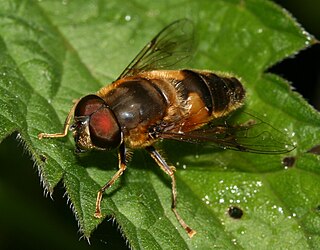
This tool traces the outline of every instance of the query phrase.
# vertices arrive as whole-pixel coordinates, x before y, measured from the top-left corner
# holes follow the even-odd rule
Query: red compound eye
[[[75,120],[79,120],[84,117],[88,117],[88,124],[83,124],[80,126],[88,126],[89,124],[90,137],[92,145],[99,148],[107,149],[111,149],[116,147],[120,145],[121,141],[121,132],[120,127],[115,116],[113,112],[104,101],[104,100],[99,97],[95,95],[88,95],[81,99],[78,103],[75,110]],[[78,128],[79,132],[81,128],[83,131],[83,127]]]
[[[103,107],[91,115],[89,124],[90,131],[90,135],[93,145],[102,148],[115,148],[120,144],[121,140],[121,134],[119,126],[114,116],[112,111],[107,107]]]
[[[103,106],[105,105],[105,104],[104,100],[99,97],[95,95],[88,95],[84,97],[78,102],[78,103],[75,110],[75,117],[84,116],[89,116],[98,110]]]

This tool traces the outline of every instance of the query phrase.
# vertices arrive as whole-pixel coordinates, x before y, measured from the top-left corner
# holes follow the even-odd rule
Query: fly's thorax
[[[136,77],[138,78],[132,78],[127,81],[122,81],[121,84],[116,84],[116,87],[112,89],[102,97],[108,104],[113,111],[121,127],[127,131],[138,127],[139,126],[144,126],[156,120],[162,119],[166,112],[167,106],[167,98],[157,86],[150,80]]]
[[[179,123],[185,116],[187,109],[186,107],[187,103],[181,96],[178,77],[180,77],[178,71],[149,71],[133,77],[129,77],[116,81],[110,86],[103,88],[97,93],[110,107],[113,111],[121,127],[126,144],[133,148],[149,146],[155,140],[150,135],[149,128],[162,121],[166,121],[170,124]]]

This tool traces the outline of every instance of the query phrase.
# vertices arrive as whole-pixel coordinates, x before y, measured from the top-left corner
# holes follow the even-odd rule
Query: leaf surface
[[[288,13],[271,2],[262,0],[217,0],[148,2],[143,0],[129,1],[5,1],[0,4],[0,134],[1,141],[14,131],[18,131],[27,148],[35,159],[47,191],[52,192],[57,183],[62,179],[83,233],[88,237],[101,221],[93,217],[97,190],[114,174],[117,168],[116,152],[93,152],[81,157],[74,154],[73,138],[39,141],[37,135],[41,132],[60,132],[73,101],[87,94],[95,92],[104,85],[113,81],[145,44],[167,24],[177,19],[187,17],[195,22],[198,47],[194,58],[187,67],[232,73],[241,78],[248,94],[245,108],[261,115],[266,122],[287,134],[296,143],[297,148],[286,155],[261,155],[229,151],[216,151],[193,145],[164,142],[162,147],[167,157],[177,168],[178,210],[183,217],[198,233],[190,240],[171,212],[170,181],[145,152],[137,150],[124,176],[104,195],[102,206],[103,213],[115,217],[130,245],[134,248],[163,249],[181,248],[200,249],[218,248],[229,249],[238,247],[247,248],[311,248],[320,244],[319,180],[319,156],[306,152],[319,143],[320,116],[296,93],[291,90],[287,82],[277,76],[265,72],[270,66],[312,44],[316,41],[300,27]],[[231,218],[227,209],[232,206],[240,208],[244,213],[241,219]],[[293,167],[285,167],[282,163],[284,156],[292,156],[296,158]]]

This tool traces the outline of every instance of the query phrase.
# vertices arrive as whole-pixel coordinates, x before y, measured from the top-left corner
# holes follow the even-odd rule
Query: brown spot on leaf
[[[40,156],[40,160],[44,163],[46,163],[47,159],[48,158],[44,155],[42,154],[38,155]]]
[[[306,152],[310,153],[315,154],[317,155],[320,155],[320,145],[317,145],[313,147]]]
[[[235,219],[240,219],[243,215],[243,210],[240,208],[235,206],[231,206],[230,208],[229,206],[228,212],[229,216]]]
[[[292,156],[288,156],[288,157],[283,158],[282,162],[283,166],[288,167],[293,167],[293,166],[295,162],[296,158]]]

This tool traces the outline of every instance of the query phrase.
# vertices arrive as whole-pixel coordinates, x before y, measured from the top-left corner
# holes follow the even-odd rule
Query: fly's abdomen
[[[182,82],[183,88],[183,97],[191,99],[190,105],[194,105],[200,108],[206,109],[207,113],[211,116],[217,118],[228,114],[232,111],[240,107],[243,103],[245,96],[245,91],[242,85],[238,79],[234,77],[223,76],[215,74],[211,72],[203,71],[183,70],[184,78]],[[202,102],[202,104],[196,103],[197,102]],[[198,110],[193,112],[199,112]]]
[[[240,107],[243,103],[245,96],[245,90],[239,80],[234,77],[223,76],[215,74],[211,72],[204,71],[185,70],[181,71],[184,77],[181,82],[182,88],[182,97],[189,102],[190,107],[189,116],[184,124],[185,130],[191,130],[198,124],[203,124],[215,118],[218,118],[226,115]]]

